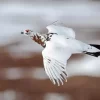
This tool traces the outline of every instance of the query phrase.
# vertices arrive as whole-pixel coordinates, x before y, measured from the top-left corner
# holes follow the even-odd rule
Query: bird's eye
[[[52,37],[52,35],[49,36]]]

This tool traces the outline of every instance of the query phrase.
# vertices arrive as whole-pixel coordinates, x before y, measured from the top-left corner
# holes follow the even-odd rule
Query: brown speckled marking
[[[43,47],[45,47],[44,44],[45,44],[44,41],[42,41],[40,36],[36,35],[37,36],[33,36],[31,37],[32,39],[33,40],[39,44]]]

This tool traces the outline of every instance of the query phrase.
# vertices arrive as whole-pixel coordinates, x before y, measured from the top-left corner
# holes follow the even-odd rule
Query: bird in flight
[[[42,52],[43,60],[45,71],[49,78],[53,83],[53,84],[57,84],[59,86],[64,84],[64,81],[67,81],[67,72],[66,68],[67,64],[67,60],[71,57],[72,54],[77,54],[81,53],[89,55],[96,57],[100,56],[100,45],[92,44],[88,44],[80,41],[76,39],[75,38],[75,31],[74,33],[73,29],[66,27],[58,25],[50,25],[46,27],[48,29],[48,33],[43,35],[43,34],[38,33],[28,29],[29,30],[25,30],[20,33],[23,34],[27,36],[32,37],[30,38],[39,44],[44,48]]]

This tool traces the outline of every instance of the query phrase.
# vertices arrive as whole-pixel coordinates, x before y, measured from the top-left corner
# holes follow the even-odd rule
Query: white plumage
[[[46,27],[48,30],[48,34],[55,33],[57,33],[49,36],[50,39],[47,42],[47,39],[43,38],[44,37],[38,33],[38,36],[42,37],[41,40],[43,40],[42,43],[44,42],[44,43],[46,46],[42,52],[43,60],[45,71],[48,76],[53,83],[54,84],[58,84],[58,87],[61,83],[63,85],[64,80],[67,81],[67,71],[66,69],[67,65],[67,61],[70,57],[72,54],[79,53],[83,53],[87,52],[87,54],[95,56],[99,56],[97,55],[93,55],[93,53],[95,53],[96,51],[96,53],[100,52],[100,50],[96,48],[95,47],[88,44],[82,42],[75,39],[75,32],[70,28],[64,27],[62,26],[50,25]],[[37,36],[36,34],[35,32],[35,34],[31,31],[32,32],[28,32],[27,34],[32,37],[32,34],[34,38],[35,35]],[[33,39],[34,40],[37,42],[36,40],[37,39],[39,38],[37,37],[36,38],[36,39]]]
[[[59,34],[57,36],[56,34],[52,36],[51,40],[46,42],[46,48],[42,51],[44,66],[46,73],[54,84],[58,84],[59,87],[60,83],[63,84],[63,79],[67,80],[67,71],[66,69],[67,65],[67,61],[70,57],[73,54],[78,53],[82,53],[83,51],[94,52],[99,51],[99,50],[87,44],[82,42],[75,39],[75,32],[70,28],[68,28],[60,26],[50,25],[51,26],[47,26],[48,32],[49,33],[55,33]]]
[[[63,26],[50,25],[46,27],[48,29],[48,33],[58,33],[60,35],[64,35],[65,37],[74,38],[75,38],[75,33],[72,28],[65,27]]]
[[[67,47],[62,45],[63,44],[59,44],[55,42],[51,42],[49,40],[46,44],[46,48],[42,51],[44,66],[46,73],[55,85],[57,83],[59,85],[60,85],[60,81],[63,85],[63,80],[67,80],[67,73],[66,69],[67,61],[71,55],[71,53]]]

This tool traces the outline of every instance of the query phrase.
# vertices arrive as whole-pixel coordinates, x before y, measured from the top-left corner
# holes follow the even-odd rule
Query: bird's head
[[[32,32],[34,31],[28,29],[23,31],[22,30],[21,34],[32,37],[38,33],[36,32]]]
[[[45,46],[45,42],[46,40],[44,36],[37,32],[32,32],[34,31],[27,29],[29,30],[25,30],[20,33],[23,34],[27,36],[32,37],[30,38],[39,44],[41,44],[44,48]]]

